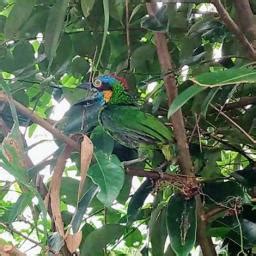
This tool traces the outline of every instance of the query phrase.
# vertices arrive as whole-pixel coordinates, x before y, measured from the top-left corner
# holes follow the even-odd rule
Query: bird
[[[139,148],[143,150],[160,149],[167,158],[170,158],[171,152],[172,151],[170,146],[173,139],[173,134],[171,129],[163,124],[158,118],[149,113],[142,111],[136,104],[136,100],[128,92],[128,86],[125,79],[114,74],[110,74],[108,75],[103,75],[99,76],[91,83],[86,84],[87,89],[94,91],[96,96],[101,98],[101,102],[102,104],[98,114],[98,122],[109,135],[120,144],[130,148]]]
[[[86,82],[78,86],[78,88],[86,90],[86,97],[72,106],[65,114],[62,120],[57,123],[57,127],[66,134],[77,133],[88,133],[98,125],[102,126],[105,131],[118,143],[130,149],[138,149],[140,155],[149,156],[154,150],[161,150],[167,160],[171,159],[173,150],[171,146],[173,138],[172,130],[164,125],[158,118],[149,113],[142,111],[136,104],[136,99],[128,93],[128,84],[125,78],[112,74],[99,76],[91,82]]]

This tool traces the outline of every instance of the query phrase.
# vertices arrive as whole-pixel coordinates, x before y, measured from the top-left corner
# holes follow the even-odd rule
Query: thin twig
[[[236,35],[236,36],[242,45],[244,46],[248,53],[251,59],[254,60],[256,59],[256,52],[252,45],[241,30],[240,29],[239,27],[233,20],[225,9],[220,0],[211,0],[212,3],[215,7],[216,8],[221,19],[229,30]]]
[[[126,20],[126,25],[125,23],[126,29],[126,37],[127,49],[127,53],[128,69],[130,69],[130,65],[131,51],[130,35],[129,22],[129,0],[125,0]]]
[[[256,143],[256,140],[255,140],[240,126],[227,115],[219,109],[214,106],[215,105],[210,104],[211,107],[215,110],[227,120],[241,132],[246,138],[254,144]]]
[[[20,232],[13,228],[1,222],[0,221],[0,225],[10,232],[13,233],[14,233],[20,236],[34,244],[43,248],[45,247],[44,245],[37,241],[25,235],[21,232]]]

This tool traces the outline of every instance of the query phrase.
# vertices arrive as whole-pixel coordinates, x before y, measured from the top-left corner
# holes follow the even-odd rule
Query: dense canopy
[[[222,255],[252,255],[256,245],[255,190],[256,182],[255,148],[256,140],[256,68],[256,4],[254,0],[164,1],[106,0],[0,0],[0,173],[0,255],[78,255],[91,256],[106,255],[181,256],[202,254],[207,256]],[[103,75],[109,75],[116,79],[117,87],[96,79]],[[98,91],[88,88],[88,84],[98,87]],[[98,82],[106,83],[100,89]]]

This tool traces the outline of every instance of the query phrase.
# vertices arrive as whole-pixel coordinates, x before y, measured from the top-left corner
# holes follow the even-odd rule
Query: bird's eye
[[[99,88],[102,86],[102,81],[98,79],[96,79],[93,83],[94,87]]]

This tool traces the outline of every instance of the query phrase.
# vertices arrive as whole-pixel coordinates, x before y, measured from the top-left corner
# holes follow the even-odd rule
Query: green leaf
[[[196,213],[196,202],[194,198],[187,200],[180,194],[174,194],[170,199],[168,203],[167,214],[167,223],[168,233],[170,238],[170,242],[173,250],[175,251],[177,255],[182,256],[187,256],[192,249],[195,243],[196,239],[197,218]]]
[[[94,7],[95,0],[81,0],[81,5],[82,11],[85,17],[88,17],[90,14],[91,9],[92,11],[93,5]]]
[[[166,208],[162,206],[161,206],[157,208],[152,212],[149,224],[149,235],[151,243],[152,249],[152,255],[155,256],[162,255],[164,254],[165,244],[167,236],[166,219]]]
[[[34,51],[33,47],[29,42],[25,41],[20,41],[16,46],[13,51],[14,63],[16,69],[20,69],[25,67],[31,64],[35,61],[34,55]]]
[[[51,65],[53,60],[56,55],[56,53],[58,46],[61,34],[63,29],[65,16],[66,14],[66,10],[68,6],[68,0],[57,0],[54,6],[52,6],[48,17],[45,32],[45,51],[49,60],[49,64],[48,69]]]
[[[205,87],[203,87],[196,85],[192,85],[194,86],[191,86],[178,95],[174,100],[170,106],[168,112],[168,118],[169,118],[179,109],[187,102],[196,95],[202,91],[205,90]]]
[[[17,0],[6,21],[4,31],[6,38],[11,39],[16,38],[18,33],[22,26],[27,20],[31,14],[32,11],[35,3],[35,0]]]
[[[127,227],[117,224],[108,224],[90,233],[85,240],[81,248],[81,255],[88,256],[95,256],[102,255],[103,249],[109,244],[113,244],[116,240],[120,238],[124,232],[126,228]]]
[[[92,132],[90,137],[96,150],[96,151],[100,151],[100,150],[107,154],[111,154],[113,152],[114,146],[114,142],[111,136],[109,136],[101,126],[97,126]]]
[[[234,84],[235,83],[256,83],[256,70],[252,68],[241,67],[243,68],[234,68],[222,71],[209,72],[201,74],[197,76],[189,79],[196,84],[192,86],[185,90],[175,98],[170,107],[169,106],[168,117],[169,117],[175,113],[179,109],[190,99],[208,87],[212,88],[214,87]]]
[[[124,172],[123,167],[121,163],[118,158],[114,155],[109,155],[105,154],[101,151],[99,151],[94,154],[95,159],[97,163],[90,167],[88,174],[92,179],[94,183],[95,183],[100,187],[100,191],[97,196],[100,201],[106,206],[110,206],[117,197],[123,185],[124,179]]]
[[[74,233],[78,232],[79,228],[81,224],[85,213],[89,205],[96,194],[98,189],[98,187],[93,184],[91,186],[85,193],[80,200],[77,205],[77,208],[75,212],[71,222],[72,230]]]
[[[122,204],[124,205],[127,201],[129,197],[131,189],[132,183],[132,177],[127,175],[125,175],[125,178],[123,186],[117,198],[117,201]]]
[[[235,84],[236,83],[255,83],[256,81],[256,69],[249,67],[242,67],[240,68],[233,68],[221,71],[207,72],[199,75],[195,77],[190,78],[191,81],[198,85],[205,87],[210,87],[210,88],[219,86]]]
[[[109,10],[110,14],[110,16],[114,19],[118,21],[122,24],[123,24],[122,19],[123,21],[123,17],[125,6],[125,2],[122,0],[110,0],[109,4],[110,6]]]
[[[145,44],[135,49],[131,57],[131,66],[136,69],[140,69],[145,70],[149,64],[153,62],[155,53],[156,51],[154,46],[150,44]]]
[[[127,218],[128,224],[130,224],[135,220],[136,220],[140,213],[142,207],[146,199],[151,192],[152,192],[154,185],[150,179],[146,179],[140,186],[134,194],[130,201],[128,205],[127,214]]]
[[[127,247],[137,248],[141,246],[143,239],[143,237],[139,229],[137,228],[133,228],[130,230],[128,230],[126,234],[123,235],[127,238],[125,238],[125,243]]]
[[[27,206],[31,204],[32,197],[31,193],[27,192],[22,194],[21,194],[17,200],[12,206],[11,208],[7,210],[3,216],[2,215],[1,219],[3,222],[12,223],[16,220],[17,217],[21,215]]]

